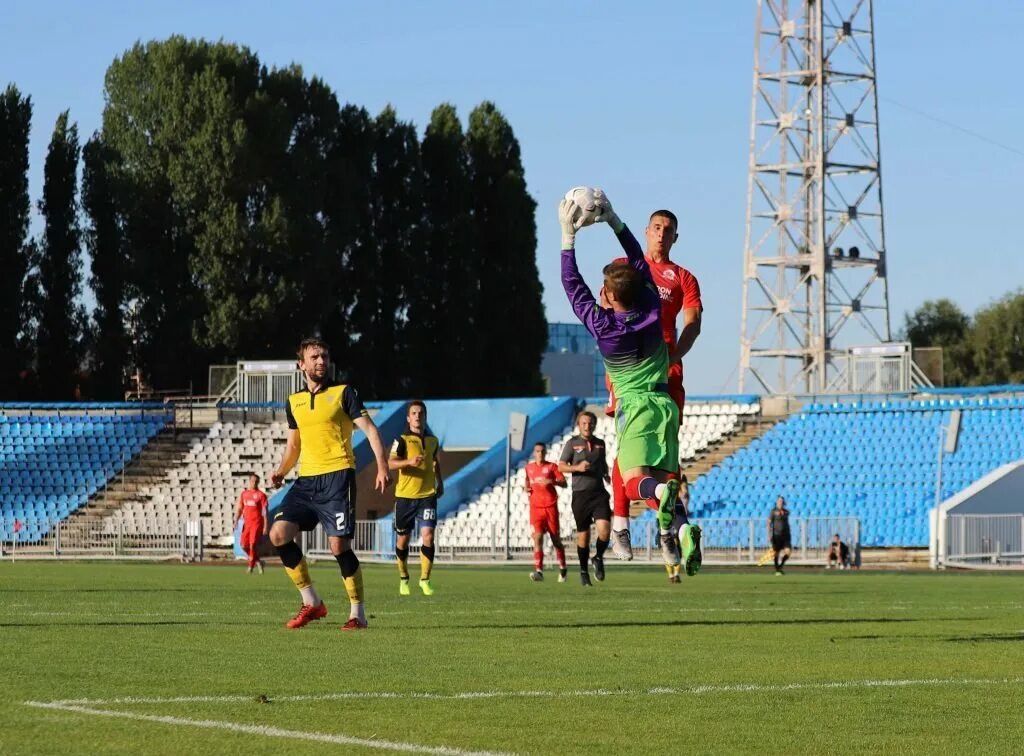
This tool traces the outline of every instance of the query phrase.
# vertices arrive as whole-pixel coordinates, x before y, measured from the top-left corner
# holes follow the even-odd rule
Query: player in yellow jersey
[[[409,546],[412,531],[419,520],[421,539],[421,567],[419,585],[425,596],[433,595],[430,578],[435,552],[434,536],[436,525],[437,500],[444,493],[439,458],[440,452],[438,438],[428,433],[426,423],[427,411],[424,402],[417,400],[409,403],[407,411],[407,429],[394,442],[389,461],[389,468],[397,473],[394,527],[396,534],[396,558],[400,576],[400,595],[410,595],[408,564]]]
[[[362,574],[359,561],[350,545],[355,523],[356,463],[352,442],[353,429],[357,427],[366,435],[376,460],[377,469],[375,488],[383,494],[390,482],[387,463],[379,432],[352,386],[336,383],[328,378],[329,351],[321,339],[309,338],[302,341],[298,350],[298,366],[305,376],[306,388],[289,396],[286,407],[289,430],[283,459],[271,478],[274,487],[280,487],[289,471],[299,462],[299,476],[274,515],[269,536],[289,576],[302,596],[303,606],[286,627],[296,629],[327,615],[327,608],[314,589],[302,551],[295,539],[299,532],[313,530],[319,522],[327,535],[330,548],[339,565],[351,606],[350,616],[342,630],[364,629],[367,625],[363,602]]]

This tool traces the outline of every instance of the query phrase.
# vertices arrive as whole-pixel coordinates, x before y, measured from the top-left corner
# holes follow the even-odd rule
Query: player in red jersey
[[[252,573],[254,567],[258,568],[259,573],[263,575],[264,569],[263,561],[257,558],[257,546],[260,539],[267,536],[269,522],[267,514],[268,500],[264,492],[259,489],[260,476],[254,474],[250,474],[248,486],[240,495],[234,516],[232,530],[236,528],[239,519],[243,519],[243,524],[240,541],[240,545],[248,556],[248,565],[247,572]]]
[[[657,210],[651,215],[645,231],[646,245],[645,256],[661,298],[661,319],[663,338],[669,346],[671,359],[668,377],[669,392],[679,408],[680,422],[682,422],[685,399],[682,359],[692,347],[700,333],[703,308],[698,280],[689,271],[669,259],[670,249],[678,239],[678,221],[673,212],[666,210]],[[632,557],[629,529],[629,502],[618,466],[614,464],[612,471],[613,513],[612,528],[613,532],[612,547],[616,557],[629,561]],[[615,416],[615,397],[610,383],[606,380],[609,392],[609,401],[605,411],[608,416]],[[681,311],[683,318],[683,327],[677,338],[676,321]],[[626,258],[618,258],[613,263],[625,262]]]
[[[533,581],[543,581],[543,539],[545,532],[550,536],[559,565],[559,582],[566,582],[567,571],[564,547],[561,541],[558,516],[556,487],[566,488],[567,482],[557,464],[546,460],[546,444],[539,442],[534,445],[531,461],[526,465],[524,487],[530,498],[530,517],[534,547],[534,571],[530,574]]]

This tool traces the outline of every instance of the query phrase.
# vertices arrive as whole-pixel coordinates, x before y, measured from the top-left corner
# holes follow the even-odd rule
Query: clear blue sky
[[[529,189],[538,203],[538,260],[549,321],[572,319],[558,280],[557,200],[568,187],[583,183],[603,185],[624,219],[639,230],[654,207],[671,207],[681,218],[681,238],[672,255],[700,278],[705,304],[705,330],[687,361],[687,390],[704,393],[735,389],[741,302],[741,273],[754,14],[754,0],[574,3],[539,0],[508,2],[210,2],[143,3],[102,0],[87,3],[38,1],[5,4],[0,74],[34,99],[31,192],[38,199],[46,144],[59,111],[69,107],[84,139],[101,123],[103,75],[111,60],[134,42],[178,33],[248,44],[268,66],[299,62],[307,74],[322,76],[344,100],[378,111],[388,103],[422,129],[434,105],[452,101],[464,117],[480,100],[493,99],[510,120],[521,143]],[[931,0],[919,3],[879,2],[875,12],[892,315],[894,324],[926,298],[949,297],[970,312],[1024,282],[1024,251],[1017,221],[1024,192],[1024,158],[895,105],[899,102],[1024,151],[1024,88],[1019,77],[1019,34],[1024,25],[1024,4],[1018,0]],[[618,245],[600,228],[581,236],[578,246],[591,280]]]

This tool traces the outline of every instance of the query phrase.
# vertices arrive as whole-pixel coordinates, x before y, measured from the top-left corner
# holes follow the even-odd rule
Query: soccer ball
[[[565,198],[575,203],[579,209],[573,219],[576,228],[581,228],[593,224],[599,216],[599,211],[595,199],[595,187],[579,186],[571,189],[566,193]]]

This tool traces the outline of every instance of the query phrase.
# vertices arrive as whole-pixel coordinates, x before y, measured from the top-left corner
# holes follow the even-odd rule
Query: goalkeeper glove
[[[594,200],[599,212],[595,222],[604,222],[608,223],[617,235],[625,225],[613,209],[609,199],[602,189],[596,189],[594,193]]]
[[[564,199],[560,202],[559,209],[559,220],[562,231],[561,249],[565,250],[570,249],[574,249],[576,229],[575,218],[579,212],[579,208],[572,200]]]

